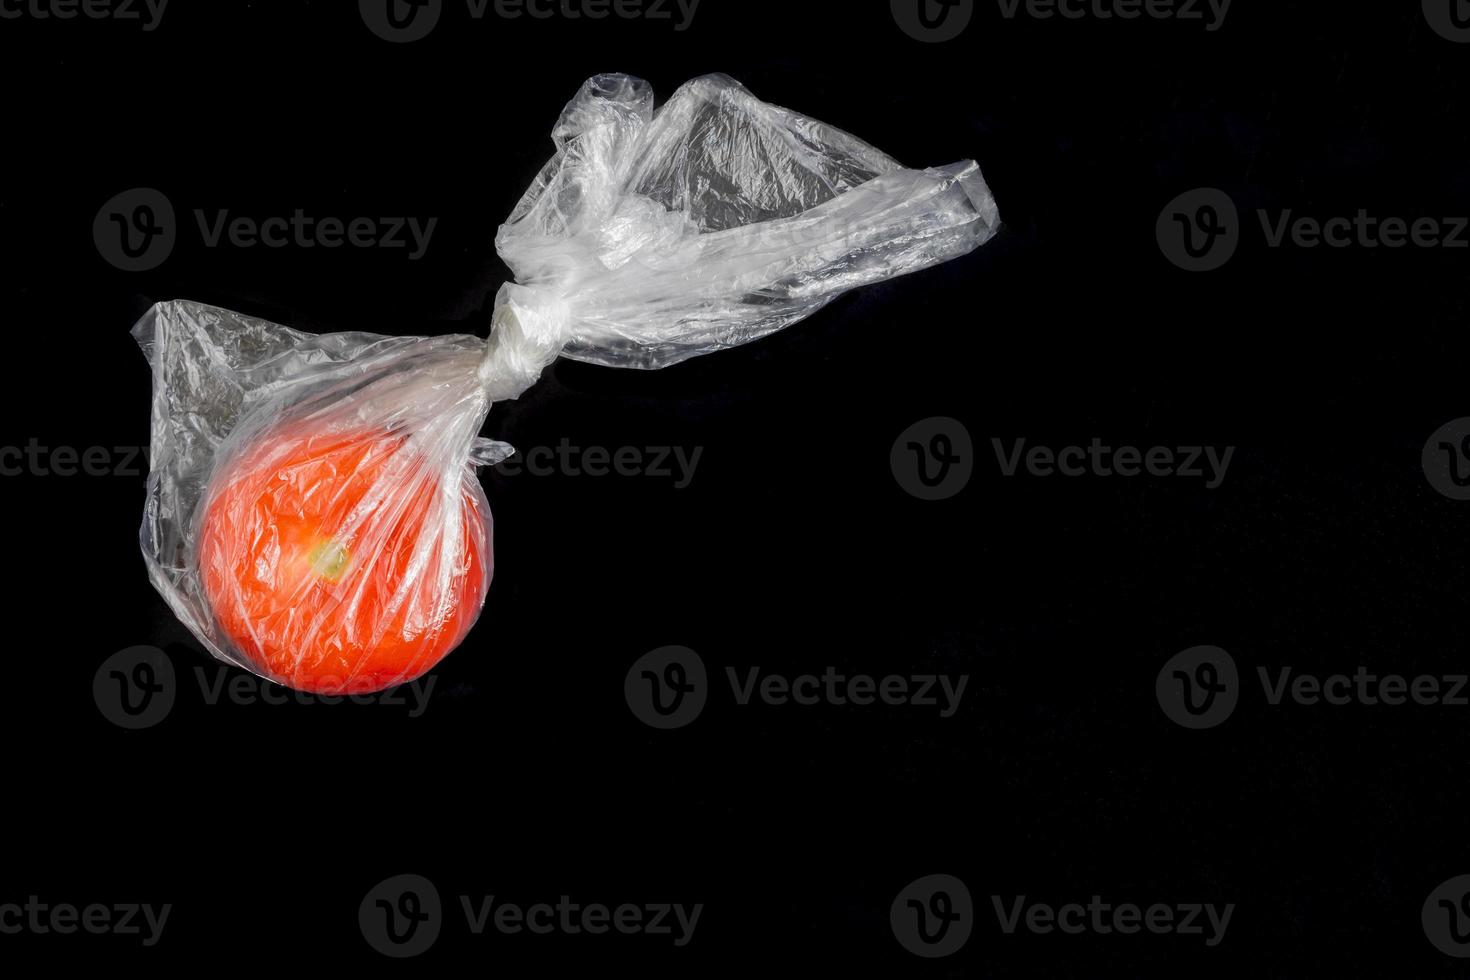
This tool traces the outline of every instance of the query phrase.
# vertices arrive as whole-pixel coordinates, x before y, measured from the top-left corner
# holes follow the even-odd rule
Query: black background
[[[702,447],[694,481],[484,474],[496,522],[496,577],[479,626],[443,665],[422,718],[379,705],[205,704],[193,671],[218,671],[150,587],[137,548],[143,477],[7,477],[6,844],[0,901],[173,903],[157,948],[121,936],[0,936],[0,954],[216,968],[504,970],[617,967],[694,976],[755,969],[913,976],[1450,976],[1465,968],[1428,944],[1418,917],[1431,888],[1470,869],[1464,821],[1467,707],[1266,706],[1254,671],[1463,673],[1470,507],[1436,493],[1419,466],[1424,440],[1445,421],[1467,415],[1464,250],[1267,248],[1253,212],[1434,217],[1470,214],[1466,123],[1470,49],[1435,35],[1417,5],[1237,1],[1218,32],[1196,22],[1005,19],[986,1],[959,40],[923,45],[900,31],[887,4],[703,1],[689,31],[662,22],[469,21],[458,3],[429,39],[393,46],[368,33],[352,3],[175,2],[155,32],[112,22],[0,20],[5,170],[0,209],[6,361],[0,443],[84,447],[146,444],[150,376],[127,330],[151,302],[187,297],[314,331],[484,332],[502,268],[493,233],[551,151],[549,127],[583,79],[602,70],[641,74],[665,97],[691,76],[723,70],[769,100],[850,130],[913,166],[979,160],[1006,227],[971,257],[852,295],[774,338],[653,374],[558,362],[521,401],[494,409],[485,433],[520,446]],[[917,707],[735,707],[722,686],[694,725],[657,733],[630,714],[621,687],[633,660],[666,643],[693,647],[711,669],[969,674],[956,717]],[[468,936],[459,894],[515,901],[704,902],[695,940],[683,950],[658,937]],[[1237,904],[1225,942],[1208,949],[1199,937],[1002,935],[989,896]],[[990,439],[1082,445],[1095,436],[1113,445],[1237,447],[1222,488],[1187,479],[1002,478]],[[394,250],[202,247],[193,209],[251,215],[438,217],[421,262]],[[426,874],[451,906],[443,937],[424,957],[398,965],[370,950],[357,928],[358,901],[385,876]],[[977,901],[976,934],[954,958],[926,962],[902,950],[888,927],[888,905],[907,882],[934,872],[960,876]],[[1163,661],[1196,643],[1230,650],[1247,681],[1240,708],[1219,729],[1186,732],[1163,715],[1153,689]],[[138,643],[164,647],[185,683],[170,717],[146,731],[123,732],[97,711],[90,684],[105,657]],[[90,228],[105,200],[139,185],[163,190],[184,218],[179,246],[158,270],[124,274],[101,259]],[[1201,185],[1231,193],[1246,223],[1240,252],[1220,271],[1191,275],[1165,261],[1154,234],[1164,204]],[[975,477],[956,498],[926,503],[902,491],[888,465],[899,432],[934,415],[960,419],[975,440]]]

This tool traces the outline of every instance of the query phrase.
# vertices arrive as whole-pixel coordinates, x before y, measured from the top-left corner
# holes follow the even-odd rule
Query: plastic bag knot
[[[543,287],[525,286],[508,283],[502,286],[497,296],[486,353],[480,365],[479,376],[488,398],[493,402],[515,399],[535,383],[545,368],[556,359],[567,342],[570,320],[568,304],[553,290]]]

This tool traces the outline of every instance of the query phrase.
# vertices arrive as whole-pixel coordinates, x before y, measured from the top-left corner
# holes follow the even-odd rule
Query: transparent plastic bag
[[[997,207],[973,161],[915,172],[844,132],[758,100],[728,76],[710,76],[687,83],[656,113],[648,83],[625,75],[600,75],[586,82],[554,128],[555,153],[498,233],[496,248],[517,279],[498,293],[488,341],[470,336],[419,338],[343,333],[318,336],[200,304],[178,301],[156,305],[133,330],[153,367],[152,465],[141,540],[152,581],[181,620],[215,656],[295,689],[334,694],[374,692],[419,677],[462,641],[483,606],[493,568],[490,511],[474,470],[509,456],[510,446],[477,437],[492,402],[516,398],[560,355],[616,367],[655,368],[766,336],[807,316],[849,289],[934,265],[976,249],[998,229]]]

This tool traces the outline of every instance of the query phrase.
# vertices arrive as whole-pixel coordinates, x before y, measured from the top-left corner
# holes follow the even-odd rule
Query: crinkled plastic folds
[[[509,456],[510,447],[478,436],[492,402],[516,398],[560,355],[612,367],[657,368],[763,337],[808,316],[847,290],[939,264],[973,250],[994,235],[1000,223],[995,202],[974,161],[915,171],[844,131],[758,100],[733,79],[715,74],[686,83],[656,112],[650,85],[627,75],[598,75],[584,84],[552,131],[556,151],[497,234],[496,248],[516,278],[498,292],[488,340],[472,336],[402,337],[355,333],[316,335],[184,300],[157,304],[133,329],[153,369],[151,470],[141,543],[152,581],[181,621],[216,657],[297,690],[334,694],[374,692],[421,676],[464,639],[483,606],[493,569],[490,510],[474,469]]]

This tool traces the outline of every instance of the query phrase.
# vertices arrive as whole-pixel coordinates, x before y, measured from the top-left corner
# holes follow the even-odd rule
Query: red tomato
[[[468,463],[450,486],[410,437],[381,430],[327,432],[296,424],[268,431],[238,455],[215,477],[200,524],[199,563],[205,591],[224,636],[266,677],[301,691],[332,694],[368,693],[412,680],[432,668],[464,638],[483,604],[492,569],[488,504]]]

